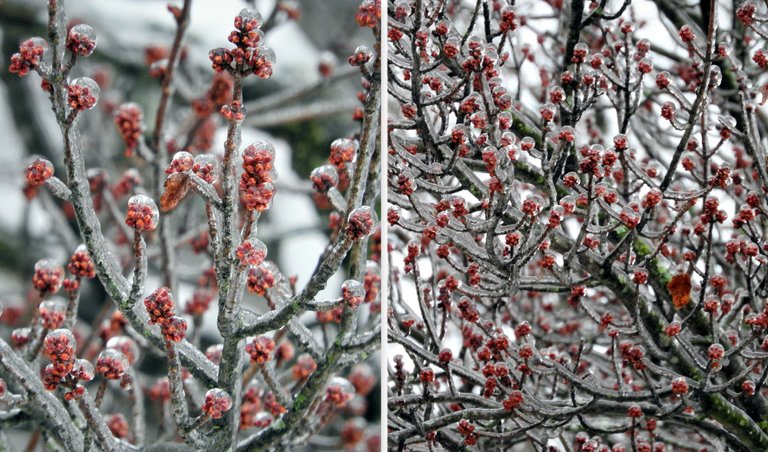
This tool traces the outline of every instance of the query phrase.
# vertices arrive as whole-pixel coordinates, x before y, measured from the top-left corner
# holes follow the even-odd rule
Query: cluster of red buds
[[[63,268],[50,259],[42,259],[35,264],[34,271],[32,279],[33,285],[41,294],[54,294],[58,292],[62,285],[64,277],[64,272]]]
[[[244,267],[261,265],[264,261],[267,255],[267,246],[262,241],[255,238],[251,238],[243,242],[236,248],[235,253],[236,257],[240,263],[240,265]]]
[[[91,381],[94,376],[93,366],[86,360],[76,358],[75,353],[77,346],[74,336],[71,331],[64,329],[57,329],[47,334],[43,343],[43,349],[45,354],[52,362],[43,369],[43,382],[46,389],[51,391],[56,389],[59,385],[64,385],[70,390],[64,394],[66,399],[70,400],[83,394],[85,389],[78,381]]]
[[[275,350],[276,346],[275,342],[270,337],[264,336],[260,336],[253,339],[250,343],[246,344],[245,350],[251,358],[251,362],[259,365],[263,365],[270,360]]]
[[[217,72],[228,72],[245,76],[253,74],[261,78],[269,78],[272,74],[275,57],[274,52],[263,44],[263,31],[259,29],[263,24],[262,16],[257,12],[244,8],[235,18],[234,23],[235,30],[232,31],[228,40],[237,46],[233,49],[217,48],[210,51],[209,58],[212,63],[212,68]]]
[[[186,336],[187,324],[183,318],[175,316],[175,310],[174,303],[170,289],[166,287],[160,287],[144,299],[144,304],[150,319],[149,324],[159,324],[162,332],[166,340],[170,342],[179,342]]]
[[[257,141],[245,148],[243,152],[243,159],[242,168],[244,169],[239,186],[245,206],[248,210],[254,210],[260,212],[267,210],[271,205],[275,192],[275,187],[273,183],[276,179],[276,173],[274,169],[274,147],[269,143],[262,141]]]
[[[28,165],[25,171],[25,177],[28,184],[33,187],[37,187],[42,185],[53,176],[54,172],[53,164],[48,160],[41,158],[37,158]]]
[[[95,266],[87,250],[86,244],[80,244],[71,257],[67,267],[67,269],[71,275],[77,278],[84,278],[91,279],[96,277]]]
[[[232,406],[232,397],[225,391],[218,388],[212,388],[206,392],[203,404],[201,410],[207,416],[212,419],[218,419],[222,417],[224,413],[230,410]]]
[[[76,111],[80,111],[92,109],[97,103],[99,97],[100,91],[99,85],[92,79],[87,77],[82,77],[72,81],[72,82],[68,87],[68,94],[67,101],[70,107]]]
[[[139,145],[143,132],[143,112],[140,106],[135,103],[131,102],[120,105],[114,114],[114,122],[117,127],[119,132],[126,147],[123,153],[127,156],[131,156]]]
[[[26,40],[19,45],[19,52],[12,55],[9,71],[21,77],[26,76],[30,70],[36,69],[42,61],[42,57],[47,49],[48,45],[46,41],[39,37],[34,37]]]
[[[85,57],[87,57],[91,55],[95,49],[97,43],[96,32],[91,26],[84,24],[78,24],[71,28],[67,36],[66,44],[66,48],[75,55]]]
[[[128,202],[128,209],[125,222],[128,226],[140,231],[151,231],[157,228],[159,220],[159,212],[156,204],[152,199],[145,195],[138,194],[130,198]]]
[[[352,240],[360,240],[371,235],[376,227],[377,223],[377,216],[375,211],[368,206],[361,206],[352,211],[349,215],[347,221],[347,226],[345,230],[345,233],[348,238]]]

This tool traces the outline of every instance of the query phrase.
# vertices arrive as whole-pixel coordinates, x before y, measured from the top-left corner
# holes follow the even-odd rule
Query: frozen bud
[[[93,365],[88,360],[82,359],[76,359],[71,375],[75,378],[81,381],[90,381],[94,379],[95,375],[95,370]]]
[[[26,40],[19,45],[19,52],[12,55],[9,71],[21,77],[26,76],[30,70],[36,68],[41,61],[43,55],[47,49],[48,45],[46,41],[39,37],[34,37]]]
[[[532,137],[528,136],[526,136],[520,141],[521,150],[525,151],[529,151],[533,149],[535,145],[535,141]]]
[[[174,315],[174,303],[170,289],[166,287],[160,287],[147,297],[145,298],[144,303],[150,318],[149,323],[152,324],[163,324]]]
[[[41,303],[39,307],[39,312],[43,325],[46,330],[53,330],[59,328],[65,320],[67,308],[67,303],[63,300],[57,299],[55,300],[48,300]]]
[[[183,318],[176,316],[172,316],[165,322],[161,324],[161,331],[167,341],[172,342],[179,342],[185,338],[187,327],[187,322]]]
[[[209,417],[213,419],[218,419],[222,417],[224,413],[230,410],[232,406],[232,399],[226,391],[218,388],[212,388],[206,392],[204,402],[201,410]]]
[[[257,266],[263,263],[267,255],[267,246],[262,241],[255,238],[251,238],[236,248],[236,256],[242,266]]]
[[[247,186],[243,194],[246,209],[261,212],[268,210],[271,206],[273,198],[275,194],[275,186],[269,182],[261,184]]]
[[[353,54],[348,59],[348,63],[352,66],[360,66],[365,64],[370,61],[373,55],[370,49],[366,46],[360,44],[355,50]]]
[[[195,156],[192,168],[192,172],[198,177],[209,184],[213,184],[217,178],[216,173],[217,166],[215,156],[208,154],[202,154]]]
[[[127,336],[114,336],[107,341],[106,348],[120,351],[126,358],[131,366],[139,359],[140,353],[139,347],[134,340]]]
[[[268,361],[269,361],[276,347],[275,343],[270,337],[264,336],[260,336],[253,339],[251,343],[246,344],[245,350],[251,358],[251,362],[257,364],[262,365]]]
[[[41,158],[37,158],[29,164],[25,171],[25,177],[28,184],[34,187],[42,185],[53,176],[54,172],[53,164],[48,160]]]
[[[435,374],[434,375],[434,370],[428,367],[426,368],[421,369],[419,376],[421,382],[427,384],[434,382]]]
[[[194,158],[192,154],[188,152],[184,151],[180,151],[175,153],[172,160],[169,165],[165,170],[166,174],[169,174],[182,172],[186,172],[191,170],[194,164]]]
[[[347,280],[342,285],[342,297],[345,303],[349,305],[352,308],[356,308],[364,301],[366,292],[363,284],[356,280]]]
[[[66,46],[73,54],[86,57],[92,55],[97,43],[96,31],[90,26],[85,24],[78,24],[70,29],[67,37]]]
[[[353,161],[357,153],[359,146],[358,140],[356,140],[345,138],[335,139],[331,144],[330,149],[329,162],[337,168],[344,168],[345,164]]]
[[[310,173],[310,180],[315,190],[321,193],[325,193],[333,187],[337,187],[339,180],[338,172],[334,166],[330,165],[323,165],[316,168]]]
[[[120,351],[113,349],[106,349],[100,353],[97,359],[95,369],[102,377],[108,380],[116,380],[121,379],[129,367],[129,363],[126,357]]]
[[[364,396],[368,395],[373,389],[378,381],[377,377],[369,364],[362,363],[355,366],[350,373],[349,380],[355,388],[357,394]]]
[[[549,90],[549,99],[552,104],[560,104],[565,100],[566,96],[565,92],[563,88],[559,86],[555,86]]]
[[[579,43],[574,46],[573,52],[573,56],[571,60],[572,63],[579,64],[584,63],[588,54],[588,48],[587,44],[583,43]]]
[[[556,106],[551,103],[546,103],[539,108],[540,115],[545,122],[551,122],[554,118],[556,111]]]
[[[51,294],[56,293],[60,290],[63,281],[64,273],[63,268],[50,259],[42,259],[37,262],[34,267],[34,271],[32,279],[33,285],[39,292]]]
[[[687,44],[690,43],[696,39],[696,36],[691,26],[686,24],[682,26],[679,32],[679,36],[682,41]]]
[[[725,352],[724,347],[720,344],[712,344],[708,349],[708,355],[709,359],[714,361],[719,360],[724,356]]]
[[[10,335],[11,342],[15,348],[20,348],[26,345],[30,340],[31,328],[27,327],[23,327],[21,328],[17,328],[12,331]]]
[[[53,361],[69,362],[74,360],[74,353],[77,346],[76,341],[72,332],[66,329],[57,329],[47,334],[44,340],[44,353]]]
[[[338,408],[344,407],[349,400],[354,397],[355,389],[348,379],[337,377],[332,378],[327,387],[325,400],[331,403]]]
[[[264,79],[271,77],[273,71],[273,67],[276,61],[276,57],[274,52],[271,48],[263,46],[259,46],[254,53],[253,57],[249,63],[254,74],[258,77]]]
[[[687,393],[689,389],[689,386],[685,378],[680,377],[672,380],[672,390],[673,394],[679,395],[683,395]]]
[[[250,268],[248,274],[246,285],[249,292],[256,293],[263,296],[267,290],[275,286],[279,279],[280,275],[278,268],[272,261],[266,261],[260,265]]]
[[[158,226],[159,218],[159,211],[154,201],[147,196],[139,194],[130,198],[128,202],[128,209],[125,222],[128,226],[141,231],[152,231]]]
[[[243,8],[234,19],[234,27],[242,32],[247,32],[261,28],[263,21],[261,14],[257,11],[247,8]]]
[[[126,147],[125,152],[126,155],[131,155],[138,146],[143,133],[143,111],[139,105],[131,102],[123,104],[115,111],[114,118],[114,122],[117,127],[120,134]]]
[[[91,109],[97,104],[98,98],[100,93],[100,89],[98,85],[93,79],[86,77],[82,77],[74,80],[68,87],[68,103],[73,110],[80,111]]]
[[[231,103],[227,105],[223,105],[220,111],[221,115],[229,121],[234,122],[242,122],[246,115],[246,109],[240,101],[235,100]]]
[[[217,72],[222,72],[228,68],[230,68],[234,58],[231,52],[224,48],[217,48],[209,51],[209,58],[212,64],[212,68]]]
[[[616,150],[622,151],[627,149],[628,147],[628,139],[626,135],[624,134],[619,134],[613,137],[613,143]]]
[[[112,414],[107,416],[105,420],[108,428],[115,437],[115,438],[122,439],[128,438],[129,432],[130,431],[128,422],[124,415],[120,413]]]
[[[71,257],[67,267],[68,272],[77,278],[94,278],[96,274],[94,264],[86,248],[85,244],[80,244]]]
[[[347,222],[347,226],[345,231],[347,238],[354,240],[360,240],[370,235],[376,227],[377,219],[375,211],[368,206],[361,206],[351,212],[348,217]]]
[[[308,354],[302,354],[297,360],[292,369],[292,375],[294,379],[298,381],[302,381],[309,377],[317,368],[317,365],[313,358]]]

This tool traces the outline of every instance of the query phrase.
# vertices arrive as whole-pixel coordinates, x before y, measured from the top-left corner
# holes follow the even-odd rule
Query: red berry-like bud
[[[267,261],[258,266],[251,267],[248,272],[246,287],[249,292],[256,293],[259,295],[265,295],[267,290],[275,286],[281,276],[276,265],[272,261]]]
[[[511,411],[519,407],[524,401],[524,397],[521,391],[517,390],[511,392],[509,396],[503,401],[503,406],[506,411]]]
[[[317,368],[317,365],[313,358],[308,354],[302,354],[297,360],[292,369],[292,375],[294,379],[298,381],[302,381],[309,377]]]
[[[348,217],[347,222],[347,226],[345,232],[347,237],[353,240],[360,240],[372,234],[377,222],[377,217],[375,211],[368,206],[361,206],[351,212]]]
[[[43,185],[46,181],[52,177],[54,173],[54,168],[51,162],[42,158],[37,158],[26,167],[25,176],[27,183],[31,186],[35,187]]]
[[[85,382],[93,380],[95,376],[95,371],[94,367],[88,360],[82,359],[77,359],[70,375],[80,381],[85,381]]]
[[[174,316],[169,318],[166,322],[161,324],[161,331],[167,341],[174,342],[179,342],[185,338],[187,327],[187,323],[182,317]]]
[[[207,391],[205,395],[205,399],[201,411],[214,420],[222,417],[224,413],[230,410],[232,406],[232,399],[226,391],[218,388],[214,388]]]
[[[78,24],[71,28],[68,34],[66,44],[67,49],[76,55],[86,57],[91,55],[96,47],[97,41],[96,32],[91,26],[84,24]]]
[[[347,379],[340,377],[334,377],[330,381],[326,390],[326,401],[331,403],[338,408],[344,407],[349,400],[355,395],[355,388]]]
[[[628,416],[631,418],[638,418],[642,416],[643,412],[641,408],[637,405],[631,405],[628,410]]]
[[[352,162],[355,158],[360,144],[355,140],[345,138],[341,138],[333,141],[330,147],[330,154],[328,159],[331,164],[337,168],[344,168],[346,164]]]
[[[680,377],[672,380],[672,392],[677,395],[683,395],[688,392],[689,388],[687,381],[684,378]]]
[[[67,303],[62,300],[48,300],[41,303],[39,307],[39,312],[44,328],[48,330],[53,330],[59,328],[63,323],[66,317]]]
[[[147,297],[145,298],[144,303],[150,318],[149,324],[164,324],[168,319],[174,315],[174,303],[170,289],[166,287],[160,287]]]
[[[90,257],[85,244],[80,244],[71,257],[67,267],[68,272],[77,278],[94,278],[96,274],[94,264]]]
[[[262,365],[270,359],[276,347],[274,341],[270,338],[266,336],[260,336],[253,339],[252,342],[246,345],[246,352],[250,355],[252,363]]]
[[[129,424],[127,420],[123,414],[118,413],[107,416],[106,421],[107,426],[115,437],[119,439],[124,439],[128,437],[130,429],[129,428]]]
[[[321,193],[325,193],[333,187],[337,187],[339,182],[339,176],[335,167],[331,165],[324,165],[314,169],[310,175],[310,180],[315,190]]]
[[[246,110],[240,101],[234,101],[227,105],[222,106],[220,112],[228,121],[241,122],[245,118],[246,114]]]
[[[720,344],[712,344],[708,349],[708,355],[709,359],[714,361],[719,360],[724,356],[725,352],[724,347]]]
[[[420,371],[420,373],[419,377],[421,382],[426,384],[431,383],[433,382],[435,377],[434,372],[431,368],[425,368]]]
[[[143,112],[140,106],[135,103],[124,103],[114,112],[114,122],[117,127],[119,132],[126,147],[124,153],[128,156],[132,155],[139,144],[143,133]]]
[[[267,255],[267,246],[261,241],[255,238],[251,238],[236,248],[236,257],[242,266],[257,266],[263,263]]]
[[[42,259],[35,264],[34,271],[32,279],[33,285],[36,289],[42,293],[53,294],[59,291],[63,282],[64,274],[64,269],[49,259]]]
[[[366,293],[364,285],[360,282],[355,280],[347,280],[342,285],[342,297],[345,303],[349,305],[351,308],[355,308],[365,301],[365,295]]]
[[[74,80],[68,87],[68,96],[67,101],[69,105],[73,110],[80,111],[92,109],[97,103],[100,92],[99,85],[92,79],[87,77],[82,77]]]
[[[119,351],[115,349],[106,349],[100,353],[97,359],[95,369],[103,378],[110,380],[120,380],[126,372],[129,366],[129,363],[126,357]]]
[[[134,196],[129,199],[125,223],[130,227],[134,228],[140,231],[151,231],[157,228],[159,220],[159,211],[154,201],[147,196],[139,194]]]

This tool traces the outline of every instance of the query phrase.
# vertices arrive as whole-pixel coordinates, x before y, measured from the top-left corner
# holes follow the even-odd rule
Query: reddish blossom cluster
[[[274,170],[274,147],[267,142],[259,141],[248,146],[243,152],[243,160],[242,167],[244,171],[241,177],[239,186],[246,209],[262,212],[270,207],[275,191],[273,183],[276,179],[276,174]]]
[[[209,58],[212,63],[212,68],[217,72],[239,73],[245,76],[253,74],[261,78],[269,78],[272,74],[275,57],[274,52],[263,44],[263,33],[260,29],[263,24],[261,15],[257,12],[244,8],[235,18],[234,23],[235,30],[232,31],[228,39],[237,47],[233,49],[218,48],[210,51]]]
[[[159,287],[143,301],[148,314],[149,314],[149,324],[159,324],[162,332],[166,340],[170,342],[179,342],[186,336],[187,323],[183,318],[175,316],[175,308],[170,289],[166,287]]]

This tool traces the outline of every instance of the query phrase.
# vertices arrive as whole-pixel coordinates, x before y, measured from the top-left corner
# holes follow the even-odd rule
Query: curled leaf
[[[674,307],[679,310],[686,306],[690,300],[690,292],[692,287],[691,280],[691,276],[687,273],[681,273],[673,276],[667,285],[667,287],[670,293]]]
[[[160,210],[163,212],[168,212],[174,209],[189,191],[189,176],[185,173],[173,173],[167,177],[164,186],[164,191],[160,199]]]

